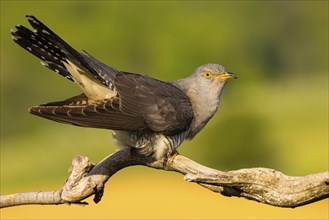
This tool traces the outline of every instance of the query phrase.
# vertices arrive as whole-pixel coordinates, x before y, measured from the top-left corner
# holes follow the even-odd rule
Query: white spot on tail
[[[43,61],[41,61],[41,64],[46,67],[49,67],[48,63],[47,63]]]
[[[10,31],[12,33],[16,33],[18,30],[15,28],[11,28]]]
[[[20,37],[14,36],[13,35],[11,36],[14,41],[18,40]]]
[[[43,29],[42,32],[43,33],[49,35],[51,34],[47,31]]]

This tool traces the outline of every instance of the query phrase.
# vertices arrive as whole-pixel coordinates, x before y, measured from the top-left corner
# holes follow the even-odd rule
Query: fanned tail
[[[41,59],[41,64],[52,70],[73,81],[74,77],[67,68],[67,64],[70,62],[82,71],[86,75],[92,79],[94,79],[107,86],[113,79],[115,74],[120,73],[119,71],[102,63],[88,54],[80,53],[73,48],[44,24],[32,15],[25,15],[28,21],[34,29],[33,31],[21,25],[16,25],[15,28],[11,30],[12,38],[17,44],[40,59]]]

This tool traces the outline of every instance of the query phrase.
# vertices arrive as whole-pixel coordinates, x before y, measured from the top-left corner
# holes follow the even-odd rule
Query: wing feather
[[[65,123],[86,127],[101,128],[114,130],[158,132],[168,135],[173,135],[188,129],[193,119],[193,111],[191,103],[188,97],[180,90],[172,84],[153,79],[149,77],[135,74],[124,73],[116,77],[114,83],[115,87],[118,92],[117,96],[108,100],[102,100],[98,102],[89,102],[87,96],[82,94],[63,101],[50,103],[43,105],[31,107],[29,111],[33,114],[55,121]]]
[[[149,131],[150,129],[145,123],[144,119],[125,114],[118,110],[118,100],[105,100],[101,102],[97,103],[86,103],[86,99],[85,95],[80,95],[64,101],[58,102],[54,102],[43,105],[37,106],[32,107],[29,109],[30,113],[58,122],[71,124],[84,127],[102,128],[106,129],[117,130],[124,130]],[[80,104],[85,103],[87,104]]]
[[[126,73],[126,74],[117,75],[114,83],[120,98],[120,107],[122,111],[128,114],[143,118],[152,131],[163,132],[170,135],[186,130],[191,124],[193,117],[193,111],[191,103],[187,95],[172,84],[153,79],[147,76]]]

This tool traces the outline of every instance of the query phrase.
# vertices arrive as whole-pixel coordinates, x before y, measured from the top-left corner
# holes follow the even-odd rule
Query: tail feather
[[[65,62],[64,56],[65,56],[63,52],[58,48],[46,41],[46,39],[35,34],[35,33],[21,25],[16,25],[15,29],[11,29],[12,39],[23,48],[37,57],[42,60],[41,63],[48,68],[54,71],[71,80],[73,80],[70,73],[66,69],[62,62]]]
[[[34,30],[36,34],[39,38],[44,39],[47,41],[48,45],[52,46],[53,49],[59,49],[61,53],[60,52],[61,57],[64,62],[68,59],[73,63],[78,66],[84,68],[91,73],[94,74],[96,73],[94,69],[89,66],[82,55],[73,48],[56,34],[40,21],[33,16],[31,15],[26,15],[26,17],[28,21],[34,29]]]
[[[117,74],[121,74],[121,72],[102,63],[84,51],[84,53],[80,53],[73,48],[45,25],[33,16],[31,15],[25,15],[28,21],[34,29],[33,31],[21,25],[17,25],[12,31],[11,29],[12,39],[23,48],[37,57],[41,60],[41,64],[50,69],[73,81],[76,81],[73,76],[67,68],[67,64],[71,62],[75,66],[85,75],[92,80],[94,80],[112,89],[114,79]]]

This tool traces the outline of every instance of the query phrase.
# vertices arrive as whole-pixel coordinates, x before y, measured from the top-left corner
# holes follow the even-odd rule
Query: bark
[[[151,168],[177,172],[183,174],[185,180],[196,183],[212,191],[225,196],[229,196],[242,197],[273,206],[284,207],[296,207],[308,204],[329,197],[329,171],[299,177],[287,176],[280,172],[272,169],[264,168],[257,168],[243,169],[224,172],[201,165],[192,160],[181,155],[176,154],[167,161],[154,161],[150,158],[138,156],[126,149],[122,149],[112,154],[96,165],[90,162],[88,158],[83,156],[76,156],[73,160],[70,170],[70,175],[62,189],[48,192],[37,192],[19,193],[7,195],[1,195],[0,200],[0,208],[22,205],[33,204],[88,204],[82,200],[93,195],[95,204],[101,200],[106,181],[114,174],[118,171],[129,166],[140,165],[147,166]]]

